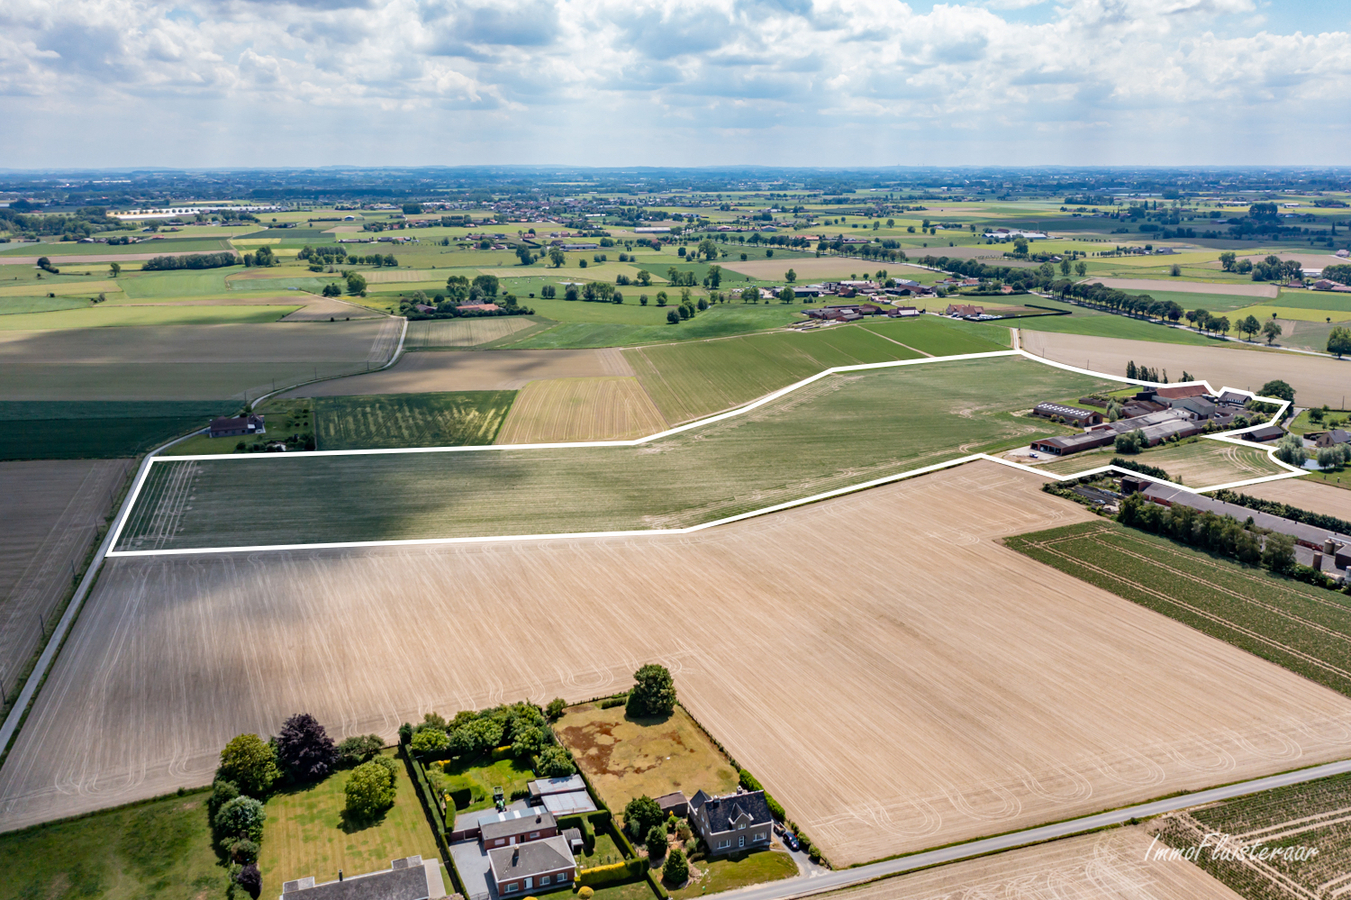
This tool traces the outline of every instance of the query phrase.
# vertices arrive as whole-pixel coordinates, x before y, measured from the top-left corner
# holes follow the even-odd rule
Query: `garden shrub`
[[[450,738],[445,731],[433,728],[426,728],[415,733],[409,745],[411,751],[416,754],[424,755],[442,752],[451,746]]]
[[[662,874],[662,879],[668,886],[677,887],[685,883],[689,877],[689,868],[688,863],[682,850],[676,849],[671,851],[663,867]]]
[[[576,773],[576,768],[570,753],[563,747],[555,744],[544,748],[535,759],[533,768],[538,776],[547,778],[567,776]]]
[[[342,768],[350,768],[368,761],[377,755],[383,747],[383,739],[377,735],[372,734],[361,736],[355,736],[345,739],[337,745],[337,765]]]
[[[668,833],[664,825],[654,825],[647,831],[644,843],[647,848],[650,859],[660,859],[666,853]]]
[[[215,816],[213,823],[218,838],[224,842],[234,839],[247,839],[256,842],[261,840],[266,814],[263,805],[259,800],[246,796],[239,796],[223,805]]]
[[[627,694],[623,694],[615,697],[608,698],[600,701],[599,706],[602,709],[607,709],[626,704],[627,700]]]
[[[396,785],[396,764],[388,758],[379,757],[355,767],[345,787],[346,805],[345,810],[351,816],[359,820],[370,819],[392,806],[395,799]]]
[[[261,892],[262,884],[261,874],[256,862],[251,862],[246,865],[234,876],[235,882],[253,898],[258,898]]]
[[[234,783],[242,793],[252,796],[265,796],[280,775],[274,748],[255,734],[241,734],[232,739],[222,751],[219,775],[226,780]]]
[[[311,714],[301,713],[292,716],[286,720],[276,740],[276,751],[279,764],[289,777],[298,782],[315,782],[328,776],[336,765],[338,756],[334,741],[329,737],[321,724]]]

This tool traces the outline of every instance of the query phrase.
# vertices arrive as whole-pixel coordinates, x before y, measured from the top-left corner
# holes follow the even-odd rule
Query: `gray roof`
[[[596,811],[596,807],[587,791],[582,790],[563,793],[547,794],[542,797],[543,807],[556,816],[565,816]]]
[[[569,776],[535,780],[528,783],[527,787],[532,795],[540,796],[558,793],[563,793],[586,790],[585,782],[579,774],[574,774]]]
[[[1148,500],[1161,501],[1173,505],[1180,505],[1221,516],[1230,516],[1243,523],[1250,517],[1258,528],[1288,535],[1309,544],[1321,545],[1329,536],[1342,546],[1351,545],[1351,536],[1341,534],[1281,517],[1261,512],[1236,504],[1229,503],[1159,484],[1151,484],[1143,489],[1142,493]]]
[[[735,822],[744,815],[749,817],[749,825],[767,824],[773,820],[763,791],[754,791],[717,797],[709,797],[701,791],[694,800],[702,798],[697,807],[706,818],[710,829],[714,834],[735,830]]]
[[[1100,412],[1049,402],[1041,402],[1036,405],[1035,410],[1039,414],[1048,416],[1055,415],[1073,418],[1088,418],[1101,415]]]
[[[531,876],[575,866],[575,861],[566,838],[560,835],[545,839],[494,849],[488,852],[490,867],[496,880],[500,882]]]
[[[523,834],[531,831],[554,827],[556,823],[553,815],[545,809],[534,808],[527,810],[514,810],[480,819],[480,828],[482,839],[486,841]]]
[[[396,868],[311,886],[313,879],[307,878],[283,884],[283,896],[295,897],[299,900],[428,900],[431,894],[428,881],[428,874],[419,857],[395,860]]]

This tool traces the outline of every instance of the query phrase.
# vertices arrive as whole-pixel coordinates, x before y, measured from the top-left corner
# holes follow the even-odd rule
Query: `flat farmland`
[[[1289,479],[1244,487],[1242,493],[1263,499],[1284,503],[1307,510],[1351,521],[1351,493],[1341,488],[1323,484],[1307,478]]]
[[[1346,408],[1344,400],[1351,400],[1351,362],[1259,349],[1247,349],[1236,343],[1189,347],[1163,343],[1033,331],[1022,329],[1022,345],[1027,351],[1049,359],[1098,371],[1124,375],[1127,361],[1168,371],[1175,381],[1186,370],[1195,377],[1207,379],[1217,390],[1225,386],[1255,391],[1270,379],[1286,380],[1296,391],[1296,403],[1301,406],[1324,405],[1339,409]]]
[[[903,319],[888,319],[869,322],[862,327],[927,355],[942,356],[1005,350],[1010,349],[1011,339],[1007,328],[950,320],[927,315]]]
[[[979,859],[953,863],[926,871],[882,880],[869,885],[828,895],[833,900],[1041,900],[1242,900],[1240,895],[1186,861],[1169,862],[1145,859],[1152,840],[1143,827],[1128,827],[1091,835],[1075,837]]]
[[[631,349],[623,352],[637,376],[668,422],[676,423],[688,421],[743,404],[831,367],[920,358],[923,354],[865,329],[836,326],[814,332],[787,332]]]
[[[148,400],[191,400],[242,397],[246,390],[255,396],[262,390],[324,375],[337,375],[384,363],[397,345],[402,320],[386,319],[363,321],[283,324],[128,327],[111,332],[95,329],[64,329],[32,332],[0,331],[0,394],[8,400],[37,401]]]
[[[730,257],[720,263],[724,269],[759,280],[783,283],[785,274],[790,268],[795,271],[798,282],[849,279],[857,275],[866,278],[879,269],[885,268],[889,271],[902,271],[896,265],[885,261],[872,261],[843,257],[802,258],[781,257],[778,249],[774,258],[764,258],[763,251],[749,250],[750,260],[742,261]]]
[[[239,408],[227,400],[215,401],[91,401],[0,401],[0,460],[103,459],[137,456],[172,438],[202,427],[214,416],[233,413]]]
[[[632,377],[612,376],[601,378],[568,378],[533,381],[520,391],[496,442],[510,444],[633,439],[664,431],[667,423],[638,380]]]
[[[506,317],[423,320],[409,322],[405,348],[410,350],[457,348],[463,349],[499,340],[535,324],[531,319],[521,316]]]
[[[1056,459],[1039,467],[1061,475],[1069,475],[1110,464],[1112,459],[1118,457],[1164,469],[1175,481],[1193,488],[1217,485],[1288,472],[1272,460],[1264,448],[1241,446],[1203,438],[1197,441],[1176,445],[1166,445],[1131,456],[1121,454],[1109,447],[1102,450],[1080,453]]]
[[[450,446],[493,443],[516,394],[510,391],[482,391],[476,392],[375,395],[318,398],[314,401],[316,438],[320,450]]]
[[[776,796],[836,864],[846,865],[1345,756],[1351,746],[1351,700],[1255,657],[1000,546],[1001,537],[1089,518],[1081,507],[1039,491],[1040,479],[984,462],[693,535],[112,560],[0,772],[0,829],[210,781],[222,743],[243,730],[267,733],[292,711],[308,709],[337,737],[374,731],[390,738],[400,722],[527,697],[579,701],[625,689],[638,665],[654,660],[672,668],[685,708]],[[906,535],[906,553],[821,554],[823,534]],[[455,652],[447,652],[446,631],[428,623],[453,623]],[[953,575],[999,572],[999,590],[986,578]]]
[[[1351,598],[1223,559],[1111,522],[1102,521],[1009,538],[1009,545],[1032,558],[1168,616],[1351,697]]]
[[[1103,387],[1105,383],[1016,357],[928,364],[829,376],[750,412],[637,446],[346,456],[252,455],[235,459],[155,462],[123,534],[119,550],[187,549],[302,543],[675,528],[704,523],[855,485],[978,452],[1017,446],[1046,431],[1042,422],[1011,414],[1046,396],[1078,396]]]
[[[1351,779],[1344,775],[1267,791],[1163,817],[1155,828],[1162,842],[1175,847],[1195,846],[1209,834],[1212,846],[1220,834],[1228,847],[1297,847],[1316,848],[1316,854],[1306,859],[1215,858],[1213,854],[1202,854],[1195,864],[1250,900],[1289,900],[1293,898],[1344,896],[1351,873],[1351,792]]]
[[[290,305],[198,305],[176,304],[142,305],[102,305],[77,309],[0,316],[0,331],[42,331],[56,329],[79,329],[113,327],[254,324],[277,322],[302,308],[294,303]]]
[[[616,350],[504,351],[485,352],[423,352],[407,354],[389,369],[302,387],[285,395],[310,397],[455,391],[516,390],[537,379],[617,375],[632,376],[634,372],[622,354]]]
[[[1202,295],[1212,294],[1252,298],[1276,298],[1279,286],[1271,284],[1212,283],[1183,281],[1179,279],[1103,278],[1092,277],[1085,280],[1090,283],[1100,283],[1109,288],[1136,293],[1172,292]],[[1197,296],[1191,302],[1204,307],[1205,297]],[[1167,264],[1170,260],[1159,258],[1155,265]],[[1110,260],[1114,264],[1120,261]]]
[[[131,460],[43,460],[0,463],[0,520],[6,524],[0,536],[0,695],[8,696],[40,640],[43,625],[51,626],[51,614],[73,588],[72,575],[83,561],[99,527],[105,524],[114,496],[129,471]]]

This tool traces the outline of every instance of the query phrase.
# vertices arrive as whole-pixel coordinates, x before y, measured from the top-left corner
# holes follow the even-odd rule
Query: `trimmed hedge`
[[[635,880],[642,877],[647,867],[646,861],[642,859],[630,859],[625,862],[579,870],[576,882],[579,886],[589,886],[593,887]]]

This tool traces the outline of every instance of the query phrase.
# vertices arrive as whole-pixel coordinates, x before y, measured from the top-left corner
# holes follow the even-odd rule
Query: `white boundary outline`
[[[154,463],[206,460],[277,460],[273,454],[214,454],[147,458],[128,497],[106,554],[109,558],[171,556],[231,553],[460,544],[646,536],[683,535],[864,490],[980,460],[984,460],[1058,481],[1067,481],[1098,473],[1117,472],[1136,474],[1130,469],[1109,465],[1063,475],[982,453],[963,457],[684,528],[392,540],[352,541],[147,550],[115,550]],[[1111,375],[1046,359],[1020,349],[1002,351],[832,367],[735,409],[634,440],[481,445],[471,446],[292,452],[284,458],[431,453],[489,452],[507,450],[550,450],[574,448],[613,448],[637,446],[745,414],[826,377],[840,373],[868,371],[934,363],[1018,357],[1077,374],[1128,384],[1155,388],[1200,385],[1213,395],[1225,392],[1241,394],[1262,402],[1279,404],[1276,412],[1267,423],[1203,437],[1252,449],[1265,450],[1270,460],[1283,469],[1282,473],[1204,487],[1191,487],[1157,479],[1159,483],[1197,494],[1303,476],[1308,472],[1275,459],[1275,448],[1243,441],[1240,435],[1280,420],[1292,402],[1260,396],[1250,391],[1226,387],[1217,392],[1204,380],[1164,384]]]

